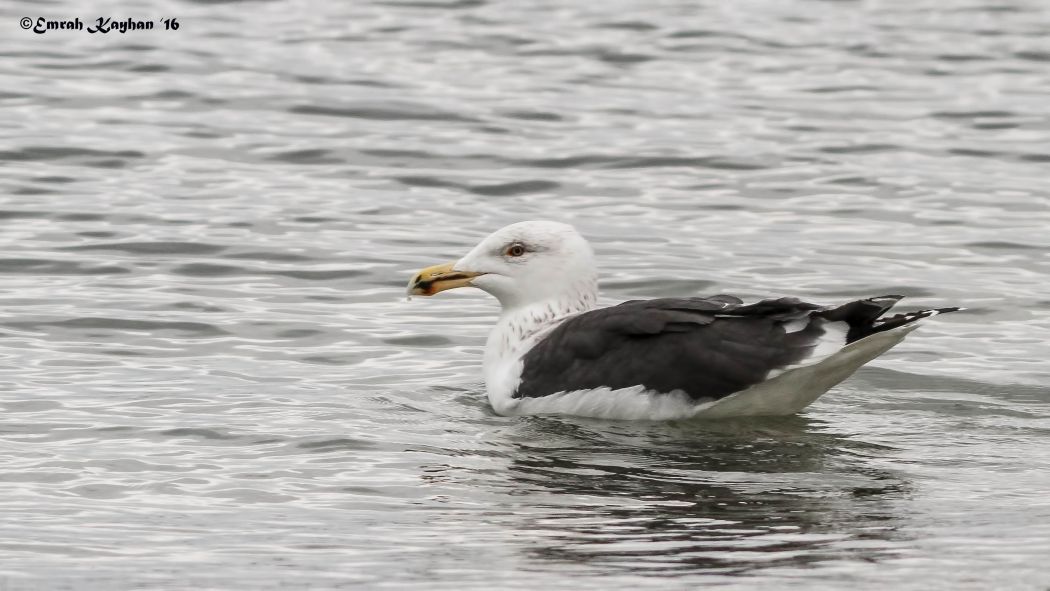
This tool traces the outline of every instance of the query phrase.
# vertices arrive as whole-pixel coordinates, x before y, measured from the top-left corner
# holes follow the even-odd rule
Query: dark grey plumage
[[[764,381],[771,371],[799,363],[811,355],[825,334],[828,323],[842,322],[847,335],[839,347],[881,331],[901,326],[936,313],[954,311],[958,308],[930,310],[881,318],[902,296],[885,296],[852,302],[832,309],[791,298],[770,299],[746,306],[736,297],[720,295],[708,298],[671,298],[626,302],[616,306],[587,312],[566,320],[524,355],[521,381],[513,397],[541,397],[560,392],[606,387],[616,389],[641,385],[650,390],[663,393],[683,391],[693,400],[719,399]]]

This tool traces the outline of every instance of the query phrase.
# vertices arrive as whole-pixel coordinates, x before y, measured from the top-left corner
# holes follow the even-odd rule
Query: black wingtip
[[[883,315],[905,296],[893,294],[855,301],[821,313],[825,318],[832,321],[843,321],[848,324],[847,343],[851,343],[876,333],[891,330],[936,315],[964,310],[960,307],[948,307],[901,313],[890,316]]]

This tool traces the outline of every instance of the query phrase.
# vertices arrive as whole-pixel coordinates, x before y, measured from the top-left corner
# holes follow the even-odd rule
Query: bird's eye
[[[506,248],[504,252],[505,255],[511,257],[519,257],[524,255],[526,251],[525,246],[519,243],[513,243]]]

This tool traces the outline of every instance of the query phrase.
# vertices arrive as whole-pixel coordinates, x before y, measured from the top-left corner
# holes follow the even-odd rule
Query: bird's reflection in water
[[[657,574],[691,571],[737,573],[776,566],[803,565],[840,558],[877,560],[892,552],[902,542],[894,530],[893,501],[907,494],[907,486],[898,475],[864,465],[880,452],[879,447],[824,432],[820,423],[800,416],[776,419],[676,424],[591,423],[563,418],[533,418],[522,422],[506,485],[519,502],[516,522],[531,539],[529,554],[540,559]]]

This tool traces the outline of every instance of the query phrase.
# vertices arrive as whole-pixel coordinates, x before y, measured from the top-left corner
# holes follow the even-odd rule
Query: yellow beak
[[[472,279],[484,273],[465,272],[453,270],[454,263],[446,263],[425,268],[417,273],[409,283],[407,290],[408,295],[414,295],[431,296],[439,292],[460,287],[470,286]]]

